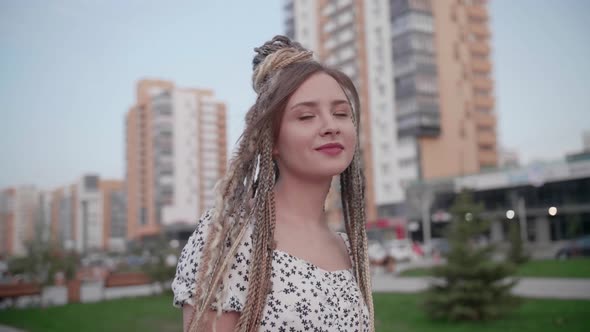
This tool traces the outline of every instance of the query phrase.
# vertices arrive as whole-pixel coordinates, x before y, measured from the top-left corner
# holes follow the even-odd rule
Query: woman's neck
[[[303,181],[299,178],[295,178],[281,175],[274,188],[275,192],[276,212],[277,223],[289,224],[290,227],[295,225],[310,229],[323,229],[328,227],[324,220],[324,204],[331,185],[331,177],[321,181]]]

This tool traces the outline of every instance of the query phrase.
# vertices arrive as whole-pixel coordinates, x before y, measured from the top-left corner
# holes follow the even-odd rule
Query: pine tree
[[[518,223],[511,221],[509,229],[509,238],[510,246],[509,250],[507,254],[507,260],[515,265],[520,265],[526,263],[529,259],[529,255],[525,252]]]
[[[489,223],[481,218],[482,207],[474,203],[469,193],[462,193],[457,198],[451,210],[453,218],[447,233],[450,246],[450,251],[447,257],[447,264],[436,267],[433,269],[435,280],[426,294],[425,308],[428,315],[433,319],[461,320],[486,320],[500,316],[518,304],[518,299],[511,294],[512,287],[516,284],[517,280],[509,278],[515,271],[514,265],[508,262],[499,262],[491,260],[495,248],[487,244],[479,244],[475,241],[489,228]]]

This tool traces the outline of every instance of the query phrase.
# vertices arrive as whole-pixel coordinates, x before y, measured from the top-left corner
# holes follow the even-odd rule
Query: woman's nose
[[[321,130],[321,134],[322,136],[339,134],[340,130],[337,124],[336,119],[331,115],[327,116],[325,116],[323,120],[323,125]]]

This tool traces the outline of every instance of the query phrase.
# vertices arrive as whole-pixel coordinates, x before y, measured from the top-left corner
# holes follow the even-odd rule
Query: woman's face
[[[288,101],[281,123],[279,135],[274,148],[274,156],[278,163],[280,176],[289,175],[309,179],[325,179],[342,173],[352,161],[357,142],[356,131],[353,121],[352,110],[344,92],[336,80],[326,73],[321,72],[311,76],[297,89]]]

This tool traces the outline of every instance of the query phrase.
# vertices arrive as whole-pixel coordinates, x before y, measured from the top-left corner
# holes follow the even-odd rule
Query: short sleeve
[[[186,303],[194,306],[194,299],[196,283],[196,279],[211,223],[212,211],[210,210],[203,214],[198,223],[196,228],[188,240],[179,257],[176,270],[176,274],[171,286],[174,294],[173,306],[180,308]],[[244,305],[248,287],[248,274],[251,252],[251,233],[247,232],[232,260],[228,264],[226,274],[221,284],[220,290],[216,295],[216,299],[212,305],[212,309],[217,309],[220,301],[222,311],[233,311],[242,312]],[[232,246],[230,242],[225,242],[226,247]]]

